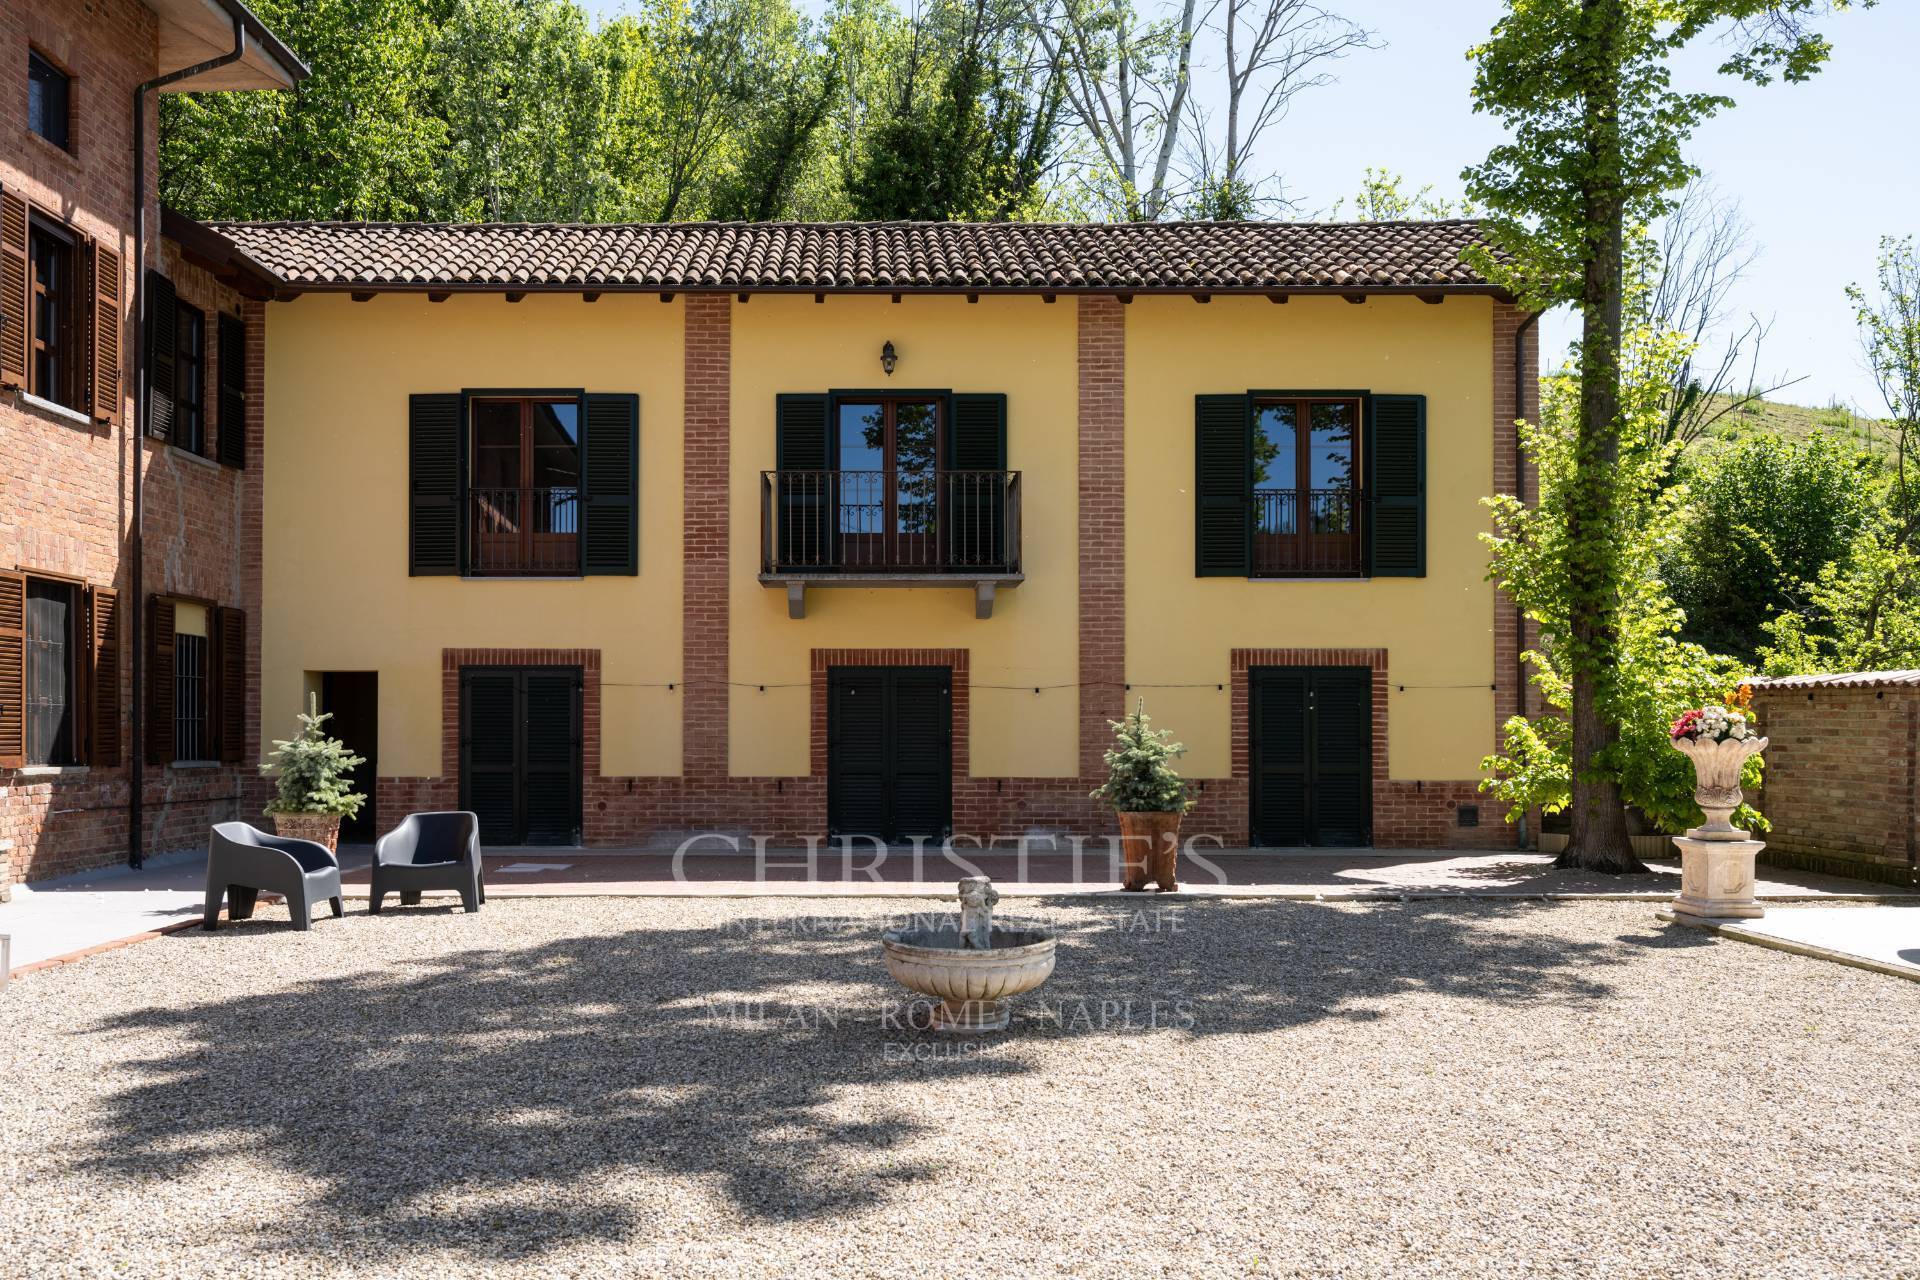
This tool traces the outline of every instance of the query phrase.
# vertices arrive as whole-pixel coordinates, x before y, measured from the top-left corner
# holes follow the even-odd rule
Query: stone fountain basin
[[[964,949],[958,928],[910,928],[885,931],[881,937],[885,961],[891,977],[912,991],[943,1002],[934,1024],[937,1029],[955,1031],[996,1030],[1007,1026],[1009,1011],[1006,1002],[1043,984],[1055,968],[1055,937],[1046,930],[991,929],[991,950]]]

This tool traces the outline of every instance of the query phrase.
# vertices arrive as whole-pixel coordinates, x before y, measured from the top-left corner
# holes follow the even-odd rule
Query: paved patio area
[[[1899,903],[1870,906],[1832,907],[1800,905],[1773,909],[1760,919],[1725,922],[1709,927],[1718,935],[1823,959],[1835,960],[1920,982],[1920,904]]]
[[[965,852],[953,861],[932,850],[916,860],[912,852],[823,849],[810,859],[805,849],[770,849],[762,859],[751,853],[693,853],[679,859],[669,853],[533,848],[499,851],[486,856],[489,897],[608,895],[631,896],[950,896],[960,875],[989,874],[1009,896],[1121,895],[1117,869],[1102,848],[1090,848],[1084,858],[1062,853]],[[1513,897],[1600,895],[1662,902],[1677,892],[1678,863],[1659,863],[1648,876],[1612,877],[1555,871],[1548,856],[1508,852],[1224,850],[1183,861],[1182,893],[1201,897],[1384,898],[1474,895]],[[13,971],[188,925],[201,916],[205,854],[189,852],[155,859],[139,872],[116,868],[15,888],[16,901],[0,905],[0,933],[11,934]],[[1762,867],[1758,893],[1771,902],[1901,898],[1891,886]],[[341,852],[346,897],[366,898],[371,846],[345,846]],[[284,920],[272,906],[264,918]]]
[[[323,921],[299,936],[271,911],[211,935],[192,930],[36,974],[6,994],[0,1078],[36,1084],[11,1096],[0,1152],[11,1185],[0,1271],[30,1276],[993,1277],[1761,1277],[1920,1274],[1920,1097],[1894,1083],[1920,1074],[1920,986],[1655,924],[1646,904],[1597,901],[1023,900],[1062,934],[1054,980],[1018,1005],[1012,1034],[960,1045],[912,1029],[877,955],[876,932],[925,899],[504,898],[473,917],[442,905]]]

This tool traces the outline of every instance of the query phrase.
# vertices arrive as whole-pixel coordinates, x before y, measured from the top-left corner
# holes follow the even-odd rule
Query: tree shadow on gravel
[[[311,1200],[294,1221],[262,1222],[255,1244],[350,1253],[362,1262],[442,1251],[501,1261],[536,1258],[581,1242],[644,1237],[651,1222],[686,1211],[674,1194],[635,1204],[607,1184],[630,1169],[694,1180],[750,1222],[840,1217],[862,1211],[942,1171],[919,1146],[929,1127],[898,1088],[986,1076],[1046,1078],[1065,1038],[1151,1034],[1183,1037],[1280,1031],[1334,1017],[1382,1024],[1366,1034],[1392,1035],[1393,997],[1416,995],[1497,1007],[1537,1001],[1589,1004],[1607,997],[1606,966],[1646,958],[1646,952],[1506,926],[1556,908],[1547,903],[1505,904],[1497,913],[1437,901],[1360,907],[1250,900],[1168,903],[1129,899],[1114,908],[1024,900],[1011,915],[1051,919],[1061,934],[1054,981],[1018,1004],[1011,1038],[988,1052],[951,1053],[943,1039],[918,1030],[878,958],[881,918],[747,908],[722,927],[638,928],[519,946],[476,948],[296,981],[265,979],[243,997],[142,1009],[96,1022],[96,1034],[158,1033],[170,1042],[166,1056],[128,1063],[145,1081],[110,1097],[93,1145],[75,1153],[84,1172],[134,1178],[168,1177],[195,1159],[242,1151],[311,1183]],[[244,926],[151,943],[189,989],[202,965],[232,983],[236,960],[209,952],[267,941]],[[381,954],[379,932],[410,927],[407,912],[315,926],[313,955],[323,963],[331,931],[352,963]],[[483,927],[513,909],[502,901],[475,918]]]

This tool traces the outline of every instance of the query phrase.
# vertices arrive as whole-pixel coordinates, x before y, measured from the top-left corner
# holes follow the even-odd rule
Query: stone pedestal
[[[1699,839],[1704,829],[1696,828],[1686,836],[1672,837],[1681,855],[1682,871],[1681,891],[1673,903],[1674,912],[1707,920],[1757,918],[1764,915],[1764,909],[1754,897],[1755,859],[1766,842],[1749,839]]]

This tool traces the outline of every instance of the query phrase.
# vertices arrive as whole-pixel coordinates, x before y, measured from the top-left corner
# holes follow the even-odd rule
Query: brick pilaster
[[[1080,296],[1077,325],[1079,546],[1078,575],[1080,770],[1083,779],[1103,776],[1102,755],[1112,737],[1107,722],[1121,718],[1125,707],[1125,519],[1124,515],[1125,347],[1125,307],[1113,296]]]
[[[1530,460],[1526,463],[1524,490],[1516,490],[1515,450],[1517,438],[1516,419],[1536,420],[1538,412],[1538,324],[1527,327],[1522,343],[1520,378],[1521,400],[1516,407],[1514,336],[1529,314],[1515,305],[1496,301],[1493,320],[1492,362],[1493,378],[1493,491],[1497,494],[1523,493],[1528,502],[1538,502],[1537,469]],[[1537,634],[1530,627],[1523,640],[1516,640],[1516,608],[1507,594],[1496,589],[1494,602],[1495,728],[1497,744],[1500,725],[1523,708],[1537,711],[1537,700],[1519,679],[1516,664],[1520,647],[1535,644]]]
[[[683,678],[683,774],[688,781],[722,779],[728,775],[729,570],[730,348],[731,299],[728,295],[685,294],[683,489],[684,493]]]

